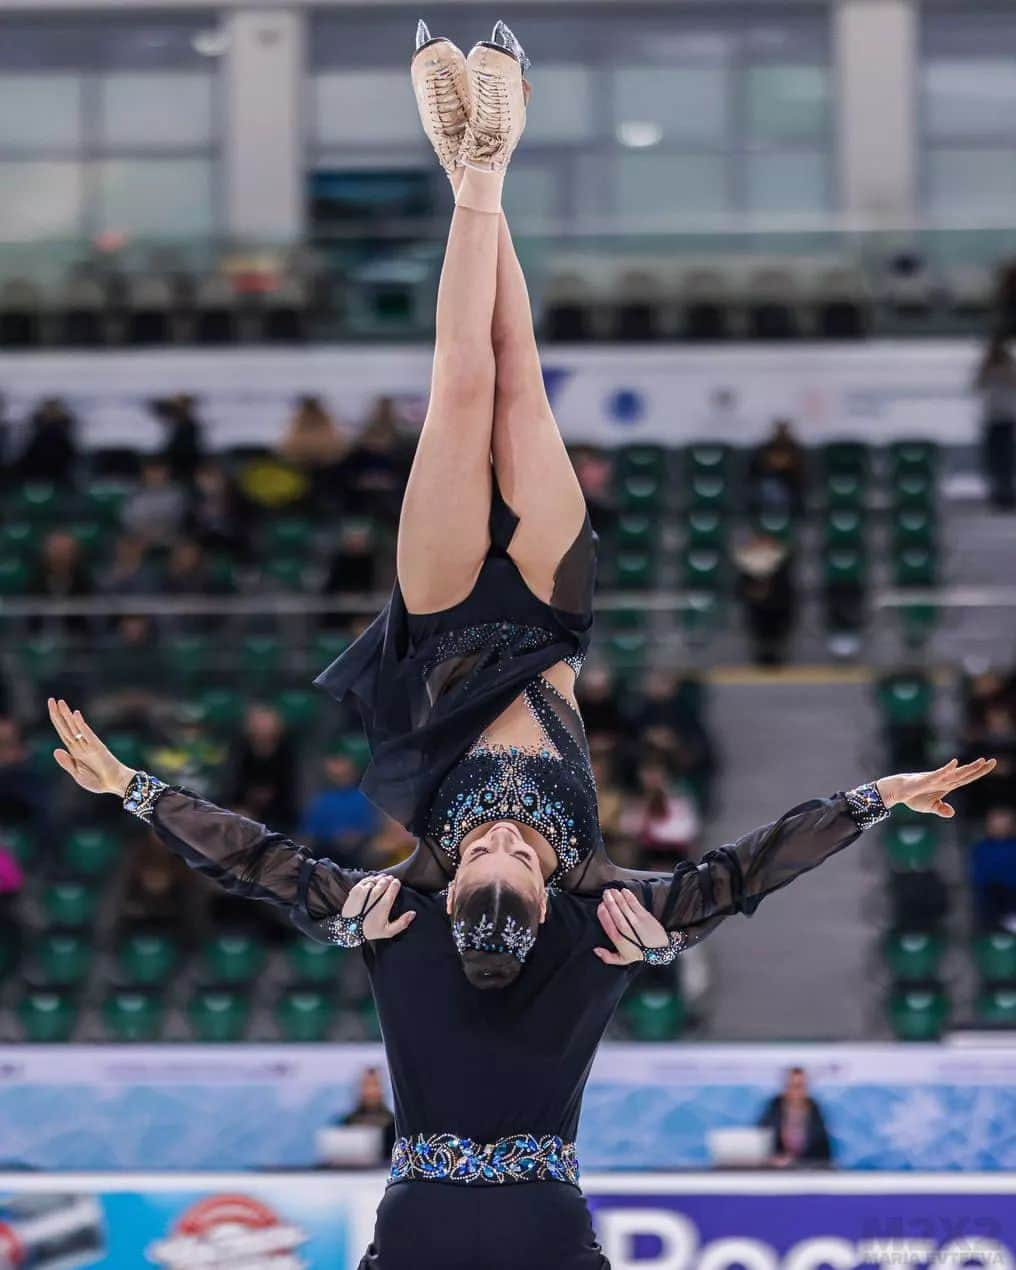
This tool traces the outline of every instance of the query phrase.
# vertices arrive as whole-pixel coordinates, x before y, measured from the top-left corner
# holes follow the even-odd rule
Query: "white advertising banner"
[[[770,346],[734,345],[719,347],[549,347],[544,353],[544,378],[560,424],[568,440],[613,445],[644,439],[676,444],[708,438],[750,445],[765,435],[774,418],[786,416],[809,444],[845,435],[866,437],[872,444],[916,435],[959,444],[975,439],[979,405],[971,387],[979,349],[972,340]],[[320,395],[340,418],[359,425],[376,396],[387,394],[400,399],[409,418],[418,421],[425,410],[431,363],[430,347],[366,346],[14,353],[0,354],[0,389],[10,418],[20,421],[43,396],[67,397],[81,419],[85,444],[158,447],[163,431],[147,405],[153,399],[186,391],[198,397],[212,447],[276,442],[297,396]]]

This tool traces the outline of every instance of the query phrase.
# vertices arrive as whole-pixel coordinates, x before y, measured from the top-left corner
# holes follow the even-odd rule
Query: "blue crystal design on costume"
[[[879,824],[889,818],[890,812],[885,806],[875,783],[867,783],[845,793],[845,798],[851,815],[858,829],[862,831]]]
[[[489,1184],[549,1180],[579,1183],[579,1167],[574,1144],[565,1142],[556,1135],[515,1134],[500,1138],[495,1143],[481,1144],[467,1137],[443,1133],[428,1136],[402,1137],[395,1144],[389,1181],[428,1180]]]

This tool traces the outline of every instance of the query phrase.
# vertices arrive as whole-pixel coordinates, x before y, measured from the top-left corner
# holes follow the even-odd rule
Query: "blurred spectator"
[[[785,510],[797,516],[804,512],[807,478],[806,454],[803,448],[794,436],[789,420],[775,420],[770,436],[754,453],[750,462],[748,477],[749,507],[753,513],[769,510]]]
[[[249,547],[246,505],[236,486],[220,462],[212,458],[201,463],[195,471],[186,520],[186,529],[207,551],[223,551],[240,556],[247,556]]]
[[[1016,814],[1011,807],[996,807],[989,810],[985,823],[984,836],[971,847],[969,862],[970,879],[974,894],[975,909],[979,923],[985,929],[1004,928],[1016,933]]]
[[[809,1093],[806,1073],[802,1067],[796,1065],[788,1071],[783,1092],[770,1100],[758,1122],[759,1126],[773,1130],[773,1154],[770,1164],[779,1167],[797,1164],[830,1164],[832,1159],[831,1144],[820,1107]]]
[[[122,898],[118,907],[118,917],[121,933],[131,930],[141,930],[183,934],[182,928],[196,934],[195,907],[192,901],[198,886],[194,875],[152,834],[147,834],[131,844],[127,854],[127,874]]]
[[[1016,505],[1016,364],[1009,347],[1008,337],[996,335],[990,340],[974,384],[982,399],[982,468],[992,506],[998,510],[1012,510]]]
[[[90,573],[84,562],[81,546],[69,531],[55,528],[47,534],[43,542],[39,561],[30,588],[32,594],[50,600],[71,600],[90,597],[94,590]],[[34,630],[46,629],[57,632],[80,633],[87,631],[90,625],[88,619],[80,616],[42,617],[32,620]]]
[[[19,906],[19,897],[25,882],[24,874],[19,861],[7,847],[0,830],[0,967],[8,973],[15,967],[19,959],[22,945]]]
[[[242,735],[236,739],[231,757],[226,803],[275,829],[290,830],[298,821],[297,774],[296,753],[281,715],[271,706],[256,704],[247,709]]]
[[[192,396],[181,394],[171,398],[155,400],[151,405],[156,418],[164,425],[166,435],[160,456],[169,469],[174,480],[184,485],[190,485],[201,460],[203,449],[203,428],[196,414],[196,402]]]
[[[167,692],[157,628],[148,614],[126,614],[116,620],[112,634],[104,651],[103,667],[99,686],[102,692],[103,709],[113,712],[122,722],[123,716],[144,715],[154,700]]]
[[[116,539],[112,563],[100,581],[103,594],[113,596],[127,596],[141,594],[150,594],[158,590],[154,575],[147,561],[147,544],[142,536],[132,533],[123,533]]]
[[[332,558],[323,588],[324,595],[340,593],[370,593],[378,587],[380,580],[377,544],[372,526],[369,522],[357,519],[344,522],[340,534],[339,549]],[[348,614],[337,613],[329,616],[327,620],[334,624],[340,624],[348,620]]]
[[[768,535],[758,533],[735,551],[735,562],[739,576],[738,589],[745,608],[749,632],[753,641],[755,661],[760,665],[775,666],[784,663],[796,616],[796,598],[789,548]]]
[[[695,800],[686,787],[674,779],[662,755],[651,752],[644,756],[638,767],[639,795],[628,802],[622,821],[624,831],[637,842],[641,853],[640,867],[669,872],[678,860],[688,857],[700,831],[700,820]]]
[[[351,757],[340,750],[324,757],[323,768],[328,787],[315,795],[304,811],[300,829],[301,836],[313,849],[315,855],[329,857],[342,864],[354,865],[362,862],[365,849],[379,826],[379,812],[358,788],[359,770]]]
[[[347,1115],[336,1117],[331,1123],[335,1126],[375,1126],[382,1130],[378,1163],[386,1163],[390,1161],[396,1138],[394,1114],[386,1103],[380,1073],[376,1067],[367,1067],[362,1074],[356,1104]]]
[[[674,673],[656,669],[647,675],[641,701],[632,720],[632,730],[639,739],[639,745],[648,744],[666,753],[670,769],[691,784],[704,808],[710,804],[716,764],[712,746],[693,702],[699,686],[693,681],[680,682]]]
[[[125,528],[143,537],[149,544],[161,547],[169,547],[181,529],[186,511],[185,491],[173,480],[170,466],[162,458],[148,458],[142,466],[140,487],[128,498],[123,510],[122,521]]]
[[[316,396],[301,397],[278,448],[279,455],[294,466],[312,473],[322,470],[334,470],[349,450],[349,438]]]
[[[394,401],[391,397],[379,397],[359,438],[341,465],[341,484],[346,509],[354,514],[378,516],[394,524],[398,519],[402,495],[410,465],[411,455],[400,433],[400,422]]]
[[[591,664],[586,667],[576,683],[576,694],[587,734],[591,738],[597,735],[619,737],[625,730],[625,721],[621,711],[617,689],[610,671],[604,666]]]
[[[613,463],[611,455],[593,447],[582,446],[575,449],[572,455],[575,472],[584,495],[593,527],[600,536],[610,533],[616,520],[617,510],[614,500]]]
[[[28,435],[17,462],[18,474],[23,481],[46,481],[64,485],[74,484],[79,456],[75,435],[75,420],[65,402],[58,398],[50,398],[41,402],[28,420]]]
[[[623,819],[625,804],[624,793],[617,779],[613,752],[608,748],[591,746],[591,764],[597,787],[597,800],[600,826],[604,841],[614,861],[624,867],[637,867],[637,852],[633,839],[625,834]]]
[[[38,837],[45,835],[50,823],[49,809],[50,781],[47,775],[40,774],[32,762],[18,722],[10,716],[0,716],[0,824],[28,828]]]
[[[966,814],[975,817],[984,816],[989,809],[996,806],[1016,809],[1016,713],[1003,694],[985,703],[980,719],[969,727],[967,752],[971,757],[992,756],[998,761],[992,772],[966,789],[963,804]]]

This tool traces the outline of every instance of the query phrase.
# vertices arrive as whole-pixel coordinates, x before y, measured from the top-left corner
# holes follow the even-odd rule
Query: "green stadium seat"
[[[865,479],[858,474],[844,471],[835,471],[828,474],[825,483],[825,501],[828,509],[843,508],[859,510],[863,508],[866,500],[867,487]]]
[[[128,982],[137,985],[161,985],[169,979],[179,963],[180,953],[178,941],[173,937],[156,932],[136,931],[126,936],[120,943],[118,950],[118,960],[121,973]]]
[[[37,552],[44,532],[38,524],[28,520],[8,521],[0,527],[0,554],[28,558]]]
[[[294,988],[283,991],[276,1008],[276,1018],[283,1040],[290,1042],[320,1042],[326,1039],[335,1014],[334,1004],[330,996],[319,989],[309,988]]]
[[[144,769],[146,760],[146,747],[142,740],[135,733],[123,731],[114,731],[103,739],[113,754],[126,766],[133,769]]]
[[[652,588],[656,581],[656,562],[653,552],[644,550],[627,550],[618,552],[614,560],[615,583],[618,588],[624,590],[647,590]]]
[[[265,946],[256,936],[243,932],[224,932],[209,939],[204,947],[204,959],[209,974],[216,983],[227,984],[248,984],[261,972],[265,959]]]
[[[25,595],[28,591],[31,581],[31,571],[24,558],[8,555],[0,556],[0,595],[9,597]]]
[[[67,649],[63,640],[51,634],[44,634],[27,639],[19,646],[17,655],[21,666],[35,685],[52,678],[62,670],[66,664]],[[54,743],[52,748],[56,748],[56,738],[52,737]]]
[[[274,698],[273,704],[289,727],[297,732],[311,728],[320,717],[323,703],[323,694],[319,691],[308,689],[289,689],[281,692]]]
[[[243,638],[240,651],[241,668],[244,675],[255,677],[278,675],[282,663],[283,649],[282,641],[276,636],[269,634],[250,634]]]
[[[345,633],[333,631],[322,631],[315,636],[312,647],[312,659],[314,665],[323,668],[343,654],[350,645],[350,639]]]
[[[208,672],[213,652],[213,642],[206,636],[188,634],[173,637],[165,641],[163,648],[168,673],[174,686],[185,689],[195,687]]]
[[[707,507],[693,507],[688,510],[686,518],[687,546],[691,549],[703,549],[723,551],[727,542],[729,531],[729,519],[720,509]]]
[[[363,732],[359,731],[344,734],[336,745],[335,750],[350,758],[360,769],[365,768],[369,762],[371,757],[370,745]]]
[[[618,674],[623,676],[642,671],[647,660],[649,649],[649,641],[645,632],[632,630],[628,631],[613,631],[606,639],[606,656],[613,670]]]
[[[78,985],[87,978],[92,964],[93,950],[92,943],[78,931],[64,930],[51,930],[39,935],[33,946],[35,968],[41,984],[56,987],[68,987]]]
[[[619,447],[614,454],[614,471],[620,477],[647,473],[658,474],[665,469],[667,456],[665,449],[662,445],[645,443],[635,443]]]
[[[678,989],[650,988],[636,988],[626,995],[624,1002],[624,1018],[634,1039],[643,1042],[663,1042],[676,1040],[680,1035],[686,1023],[686,1012],[683,999]]]
[[[82,520],[75,522],[68,526],[70,532],[81,548],[84,555],[93,561],[99,557],[106,547],[108,540],[108,531],[100,522],[89,520]]]
[[[826,476],[836,473],[848,475],[864,479],[870,470],[871,462],[871,451],[866,443],[855,441],[827,442],[822,448],[822,470]]]
[[[11,974],[17,965],[20,953],[18,936],[16,931],[8,927],[0,927],[0,975],[5,976]]]
[[[274,556],[298,557],[310,551],[313,543],[314,531],[312,523],[307,519],[296,517],[281,517],[270,520],[265,528],[264,539],[266,552]]]
[[[94,920],[98,906],[100,892],[97,887],[84,881],[63,879],[51,881],[44,886],[42,894],[42,906],[47,921],[51,926],[78,929],[89,926]]]
[[[837,547],[826,550],[823,559],[825,585],[832,587],[839,586],[866,587],[869,579],[869,566],[867,558],[863,550],[852,547]]]
[[[842,549],[860,551],[864,549],[866,530],[866,522],[862,511],[856,507],[834,507],[829,509],[825,524],[825,544],[827,549],[832,550]]]
[[[49,989],[33,989],[25,992],[18,1003],[17,1012],[26,1040],[35,1043],[57,1043],[69,1040],[76,1021],[77,1009],[73,996],[68,992]]]
[[[95,481],[90,483],[84,492],[84,502],[90,517],[109,527],[114,527],[120,524],[123,508],[128,492],[126,485],[110,481]]]
[[[287,955],[293,978],[297,984],[334,984],[344,963],[344,951],[340,946],[302,937],[293,941],[287,948]]]
[[[721,552],[715,549],[701,548],[692,548],[685,551],[683,559],[683,583],[685,591],[703,591],[713,593],[717,592],[722,588],[724,559]]]
[[[108,874],[117,861],[121,851],[122,841],[117,835],[103,829],[92,827],[81,827],[70,832],[62,847],[62,864],[70,874],[90,877]]]
[[[891,526],[893,552],[897,554],[909,548],[916,548],[930,552],[935,548],[936,530],[935,518],[928,508],[914,506],[902,506],[893,513]]]
[[[64,504],[56,485],[47,481],[34,481],[22,484],[12,497],[13,519],[24,519],[51,524],[60,519]]]
[[[249,1009],[247,1000],[242,993],[230,990],[204,988],[194,993],[188,1005],[187,1013],[192,1031],[196,1040],[204,1042],[237,1042],[244,1038],[247,1026]]]
[[[372,997],[368,995],[360,1003],[357,1011],[364,1038],[369,1041],[378,1042],[382,1040],[381,1028],[375,1005]]]
[[[907,546],[893,553],[893,574],[895,585],[901,588],[934,588],[938,582],[938,564],[937,553],[928,547]]]
[[[722,511],[726,509],[729,501],[730,487],[727,478],[720,472],[696,472],[692,476],[687,488],[687,500],[689,507]]]
[[[908,506],[928,510],[932,509],[935,501],[936,491],[935,481],[931,475],[918,471],[902,471],[892,484],[892,505],[896,509]]]
[[[655,547],[659,527],[656,519],[643,513],[627,513],[620,516],[617,523],[615,537],[616,545],[620,551],[652,551]]]
[[[652,512],[657,510],[662,502],[664,487],[662,477],[659,473],[646,472],[623,476],[618,483],[618,498],[622,510],[630,512]]]
[[[915,472],[930,479],[934,479],[939,463],[939,448],[935,442],[924,440],[905,440],[891,443],[888,448],[890,477],[894,484],[902,475]]]
[[[788,542],[794,537],[795,525],[794,517],[787,511],[770,509],[760,512],[754,519],[754,527],[757,532],[782,542]]]
[[[894,981],[899,984],[925,983],[930,980],[936,979],[945,950],[945,942],[942,936],[932,932],[910,931],[893,931],[886,935],[883,949],[886,963]]]
[[[234,690],[223,688],[206,689],[196,701],[196,711],[199,722],[216,731],[231,731],[237,727],[244,713],[245,703],[242,694]]]
[[[976,964],[983,982],[988,985],[1016,983],[1016,934],[1002,930],[996,930],[978,936],[974,941],[973,950]]]
[[[34,833],[24,825],[0,825],[0,844],[14,856],[23,866],[29,864],[37,854],[37,843]]]
[[[978,994],[975,1007],[975,1015],[978,1023],[986,1026],[1010,1029],[1016,1028],[1016,985],[995,985],[985,988]]]
[[[262,566],[263,581],[266,588],[273,591],[301,591],[306,589],[306,563],[304,559],[286,556],[277,556],[265,561]]]
[[[900,821],[894,817],[883,830],[883,839],[890,865],[895,871],[904,872],[934,868],[940,839],[939,825],[929,823],[925,824]]]
[[[888,1005],[889,1024],[896,1039],[903,1041],[934,1041],[940,1039],[948,1021],[950,1010],[948,997],[941,985],[931,984],[926,986],[906,985],[891,989]]]
[[[119,988],[111,991],[103,1001],[102,1012],[104,1026],[109,1040],[117,1042],[151,1042],[159,1039],[164,1024],[164,1005],[160,997],[155,993],[132,988]]]
[[[234,593],[237,589],[237,571],[235,562],[228,554],[221,552],[211,553],[208,559],[209,579],[213,588],[221,594]]]
[[[931,713],[934,702],[934,686],[928,677],[918,672],[900,672],[884,676],[877,684],[876,697],[884,718],[889,724],[908,725],[926,721]]]
[[[686,481],[690,484],[695,474],[702,474],[727,478],[731,475],[733,455],[733,447],[728,444],[705,441],[693,443],[685,449],[685,465]]]

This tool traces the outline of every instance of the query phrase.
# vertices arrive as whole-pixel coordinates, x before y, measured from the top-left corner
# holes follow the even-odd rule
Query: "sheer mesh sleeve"
[[[563,612],[573,614],[591,614],[597,569],[597,536],[593,529],[587,512],[582,526],[574,542],[560,561],[555,572],[551,602],[553,607]]]
[[[210,878],[226,890],[239,896],[263,900],[290,909],[294,920],[318,920],[339,913],[353,885],[363,876],[361,872],[343,869],[330,860],[315,860],[308,849],[252,820],[219,807],[182,790],[168,788],[162,791],[153,808],[150,824],[160,839],[192,868]]]
[[[580,889],[586,892],[612,884],[623,884],[635,890],[668,931],[685,931],[690,944],[704,937],[724,918],[738,912],[752,914],[766,895],[790,883],[857,839],[861,830],[845,794],[838,794],[828,799],[816,799],[800,804],[774,822],[754,830],[734,842],[707,853],[699,863],[682,862],[667,876],[617,868],[602,851],[585,870]]]

